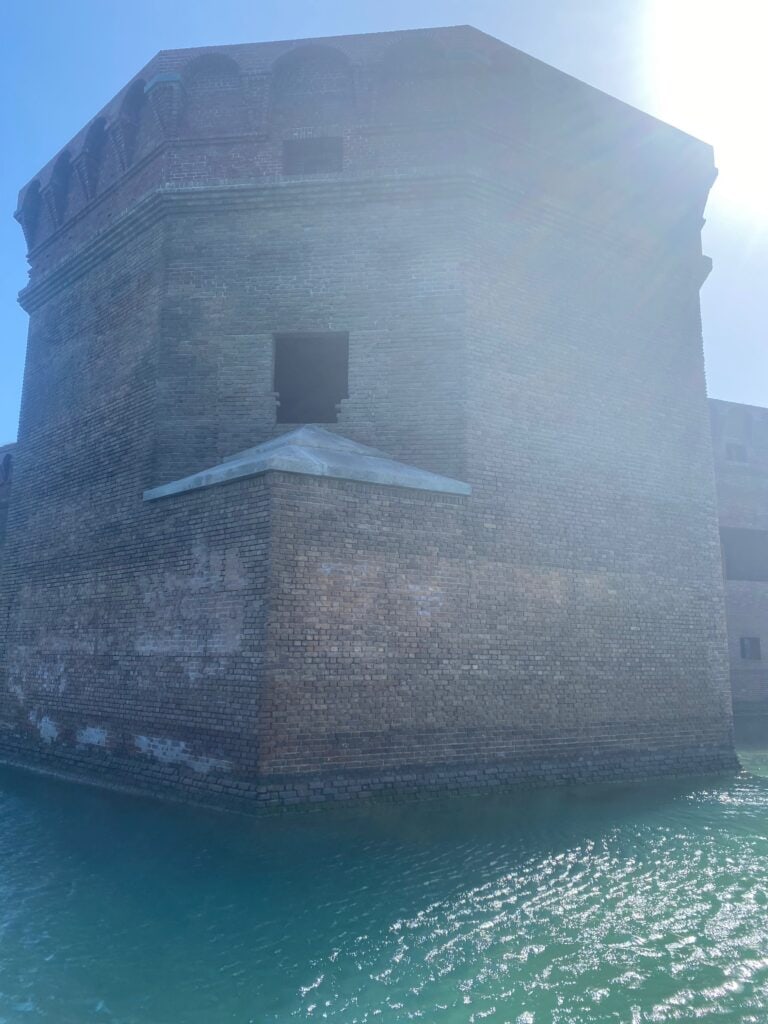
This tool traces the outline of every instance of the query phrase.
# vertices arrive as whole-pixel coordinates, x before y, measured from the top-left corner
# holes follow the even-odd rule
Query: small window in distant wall
[[[761,647],[760,638],[756,637],[742,637],[740,640],[741,658],[745,660],[752,660],[757,661],[761,660]]]
[[[348,365],[349,335],[340,333],[275,334],[274,389],[278,397],[277,423],[337,423],[339,405],[348,395]]]
[[[745,463],[748,461],[747,450],[746,446],[740,443],[730,442],[726,444],[726,458],[728,461]]]
[[[343,146],[341,137],[312,137],[306,138],[285,140],[283,144],[283,173],[287,175],[306,175],[341,172],[343,164]]]
[[[768,582],[768,531],[721,527],[720,533],[726,578],[732,580],[744,580],[762,582]]]

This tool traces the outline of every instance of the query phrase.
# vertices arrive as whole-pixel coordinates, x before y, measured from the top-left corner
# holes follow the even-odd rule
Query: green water
[[[0,777],[0,1022],[55,1022],[59,1024],[209,1024],[300,1021],[573,1024],[577,1022],[768,1021],[768,752],[757,746],[744,754],[745,772],[736,777],[597,788],[363,808],[253,820],[166,807],[4,771]]]

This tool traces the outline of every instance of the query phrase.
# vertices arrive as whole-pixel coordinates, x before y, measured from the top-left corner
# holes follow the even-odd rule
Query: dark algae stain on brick
[[[338,798],[724,770],[734,766],[723,594],[698,298],[709,263],[701,253],[699,224],[714,173],[711,148],[469,27],[162,52],[22,191],[17,215],[28,241],[32,276],[20,299],[31,318],[22,412],[11,481],[0,483],[0,754],[5,760],[95,782],[233,807],[303,804]],[[322,423],[339,444],[288,434],[308,421]]]

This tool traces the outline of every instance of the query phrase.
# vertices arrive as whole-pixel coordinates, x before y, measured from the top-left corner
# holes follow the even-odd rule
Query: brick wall
[[[286,183],[278,190],[257,191],[249,199],[187,197],[184,209],[166,218],[165,272],[158,374],[158,414],[152,482],[160,484],[193,472],[239,450],[261,442],[289,427],[277,425],[273,373],[273,336],[275,332],[349,331],[349,398],[343,401],[336,430],[356,440],[381,447],[394,457],[461,479],[465,466],[464,437],[467,411],[463,386],[461,241],[455,230],[456,184],[412,183]]]
[[[468,498],[275,473],[146,505],[141,531],[102,564],[26,563],[7,629],[9,696],[4,701],[0,748],[5,758],[92,781],[232,806],[268,806],[407,790],[613,778],[723,768],[732,760],[719,723],[690,687],[685,715],[660,700],[651,706],[635,680],[649,670],[643,661],[609,685],[597,676],[594,653],[577,649],[606,617],[606,593],[616,622],[637,598],[610,577],[599,591],[592,580],[498,561],[499,551],[467,559],[478,530]],[[607,649],[598,668],[611,671],[619,660]],[[593,677],[581,679],[582,664],[591,657]],[[675,612],[671,601],[657,617]]]
[[[698,301],[701,260],[691,195],[689,215],[675,220],[656,210],[655,234],[648,236],[643,206],[632,193],[618,197],[609,222],[601,211],[605,198],[599,186],[584,190],[578,208],[565,209],[541,196],[520,197],[489,188],[466,205],[465,237],[470,248],[468,297],[469,407],[479,412],[469,417],[468,462],[476,518],[471,548],[505,567],[505,580],[514,579],[513,566],[526,572],[507,606],[525,608],[528,590],[537,614],[512,614],[509,635],[535,651],[545,680],[561,679],[574,702],[569,715],[585,730],[598,721],[615,736],[634,715],[637,731],[657,712],[688,725],[704,721],[728,743],[729,695],[721,572]],[[551,605],[537,606],[539,590],[558,592]],[[532,667],[522,663],[515,674],[525,679]]]
[[[197,799],[222,791],[224,777],[231,798],[242,779],[251,790],[257,776],[268,571],[269,497],[263,479],[142,508],[142,518],[112,546],[83,545],[80,550],[7,560],[4,586],[11,597],[5,632],[4,677],[0,746],[6,758],[113,785],[180,789]]]
[[[395,786],[405,778],[459,783],[483,780],[556,780],[723,766],[731,760],[726,693],[710,684],[708,658],[723,666],[717,638],[691,637],[697,618],[680,610],[680,596],[669,588],[651,602],[647,580],[627,581],[619,571],[580,573],[561,566],[525,563],[501,540],[489,543],[472,499],[403,492],[283,475],[274,484],[274,585],[268,638],[269,666],[263,710],[262,778],[284,785],[316,772],[328,788]],[[642,637],[622,638],[627,622],[661,640],[643,650]],[[696,601],[712,610],[715,599],[696,595]]]

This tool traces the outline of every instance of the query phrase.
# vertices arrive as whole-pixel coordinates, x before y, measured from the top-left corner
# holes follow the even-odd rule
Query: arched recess
[[[126,92],[120,108],[120,116],[131,123],[138,124],[146,102],[145,89],[145,83],[143,79],[137,79],[130,86]]]
[[[108,137],[106,121],[104,117],[99,117],[92,123],[87,132],[81,156],[78,165],[78,169],[84,189],[88,198],[92,198],[96,193],[104,159],[106,154],[106,146]]]
[[[16,214],[16,218],[19,222],[22,228],[28,248],[32,248],[35,240],[42,210],[41,186],[39,180],[34,180],[27,188],[24,194],[20,208]]]
[[[278,59],[273,66],[270,88],[270,116],[273,121],[291,126],[311,126],[344,122],[353,114],[355,106],[355,93],[352,67],[346,55],[336,48],[318,45],[299,46]]]
[[[111,129],[117,146],[123,168],[127,168],[133,163],[143,147],[148,130],[148,117],[149,109],[145,89],[145,80],[137,79],[129,87],[125,94],[116,120]]]
[[[431,119],[443,119],[454,116],[456,112],[455,83],[456,68],[444,50],[431,40],[409,39],[393,44],[381,59],[378,70],[376,111],[381,120],[396,122],[410,122]]]
[[[247,112],[244,98],[243,81],[239,65],[229,56],[219,53],[208,53],[193,59],[185,67],[182,74],[184,85],[187,127],[195,134],[210,134],[239,133],[247,128]]]
[[[50,191],[57,223],[61,223],[66,215],[69,199],[72,174],[72,164],[69,152],[65,150],[59,156],[54,165],[50,180]]]

